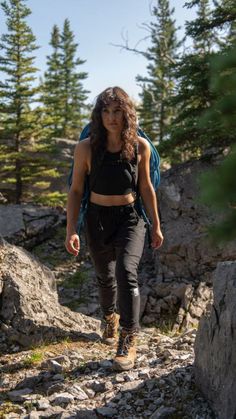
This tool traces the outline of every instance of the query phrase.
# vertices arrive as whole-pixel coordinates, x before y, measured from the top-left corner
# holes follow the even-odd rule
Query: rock
[[[79,401],[85,400],[89,398],[88,394],[77,384],[73,385],[70,389],[70,393],[74,396],[76,400],[81,400]]]
[[[11,401],[15,402],[19,402],[25,400],[25,396],[27,396],[33,392],[34,391],[30,388],[22,388],[24,389],[10,391],[8,392],[8,396]]]
[[[24,247],[29,249],[45,240],[45,239],[50,237],[58,226],[65,223],[65,212],[61,209],[29,204],[13,205],[15,204],[1,205],[0,203],[0,235],[12,244],[23,245]]]
[[[74,396],[71,394],[67,392],[63,392],[65,393],[59,393],[50,397],[50,401],[55,405],[64,406],[70,403],[74,400]]]
[[[113,417],[117,414],[117,410],[114,409],[109,407],[100,407],[102,408],[97,408],[96,410],[98,414],[104,417]]]
[[[235,246],[235,242],[220,246],[215,243],[212,245],[207,237],[206,226],[213,223],[217,220],[217,215],[209,211],[209,208],[199,203],[197,199],[199,188],[197,180],[199,173],[205,172],[213,166],[219,164],[218,157],[212,159],[210,163],[203,159],[190,161],[183,164],[177,165],[170,169],[163,172],[161,178],[161,183],[158,192],[158,201],[160,206],[162,227],[165,239],[161,248],[155,254],[155,260],[156,276],[164,281],[171,279],[191,282],[194,280],[198,282],[206,282],[211,281],[211,274],[215,268],[219,260],[236,260]]]
[[[236,417],[236,336],[235,332],[236,328],[236,262],[220,262],[214,274],[213,287],[214,300],[210,311],[201,319],[195,342],[195,375],[197,384],[211,405],[216,414],[221,419],[232,419]]]
[[[61,306],[58,302],[58,297],[54,287],[55,281],[53,273],[36,259],[33,255],[22,249],[8,243],[0,238],[0,259],[1,263],[0,280],[0,301],[1,299],[0,311],[1,321],[8,326],[3,330],[9,342],[15,342],[26,347],[48,341],[54,341],[57,339],[70,336],[80,338],[99,338],[97,332],[100,327],[100,321],[72,312],[68,308]]]
[[[70,363],[69,358],[64,356],[59,356],[61,357],[58,357],[46,360],[47,361],[42,362],[41,367],[41,368],[45,368],[57,374],[59,374],[63,372],[66,369],[70,367]]]
[[[176,409],[171,407],[165,407],[163,406],[159,408],[151,415],[150,419],[172,419],[170,418],[174,417],[174,413],[176,412]]]
[[[0,204],[6,204],[7,202],[7,200],[1,192],[0,193]]]
[[[50,406],[50,401],[49,403],[48,399],[44,398],[40,398],[42,399],[37,400],[37,405],[39,410],[45,410],[49,408]]]
[[[127,382],[123,384],[122,383],[121,390],[122,392],[127,391],[136,390],[142,387],[143,385],[143,381],[141,380],[136,380],[128,382]]]

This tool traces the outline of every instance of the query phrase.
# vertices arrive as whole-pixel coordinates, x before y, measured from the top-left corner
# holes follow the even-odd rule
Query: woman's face
[[[124,126],[124,113],[120,106],[118,102],[114,101],[111,102],[111,103],[106,106],[103,107],[101,113],[102,121],[103,125],[108,132],[115,133],[121,133],[122,130]]]

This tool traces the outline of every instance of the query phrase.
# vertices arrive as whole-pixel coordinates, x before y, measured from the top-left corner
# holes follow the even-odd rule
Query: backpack
[[[140,127],[137,131],[138,136],[145,138],[148,142],[150,147],[151,152],[150,159],[150,176],[153,187],[156,192],[160,183],[160,157],[155,147],[150,139]],[[88,204],[90,192],[89,181],[89,176],[87,175],[85,179],[84,190],[82,198],[77,225],[77,231],[79,235],[81,230],[83,226]],[[145,211],[140,195],[138,193],[138,198],[135,205],[138,212],[143,218],[146,223],[150,226],[150,221]],[[89,137],[90,133],[90,123],[85,126],[80,135],[79,142]],[[73,161],[68,179],[68,184],[70,188],[72,183],[73,167]],[[137,185],[137,178],[135,182]]]

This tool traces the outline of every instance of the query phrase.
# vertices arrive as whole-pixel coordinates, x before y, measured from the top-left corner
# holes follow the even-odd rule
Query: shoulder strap
[[[134,159],[133,157],[132,162],[133,163],[129,162],[131,170],[132,178],[132,188],[137,194],[138,174],[138,143],[135,143],[134,150],[135,154],[134,155]]]

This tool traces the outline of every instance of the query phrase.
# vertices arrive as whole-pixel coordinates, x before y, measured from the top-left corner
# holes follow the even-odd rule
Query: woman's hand
[[[164,239],[161,231],[160,228],[156,228],[152,227],[151,236],[151,247],[155,249],[158,249],[162,244]]]
[[[76,234],[68,235],[66,236],[65,245],[66,248],[69,253],[75,255],[73,256],[77,256],[79,252],[80,248],[80,240],[78,234],[74,233]]]

